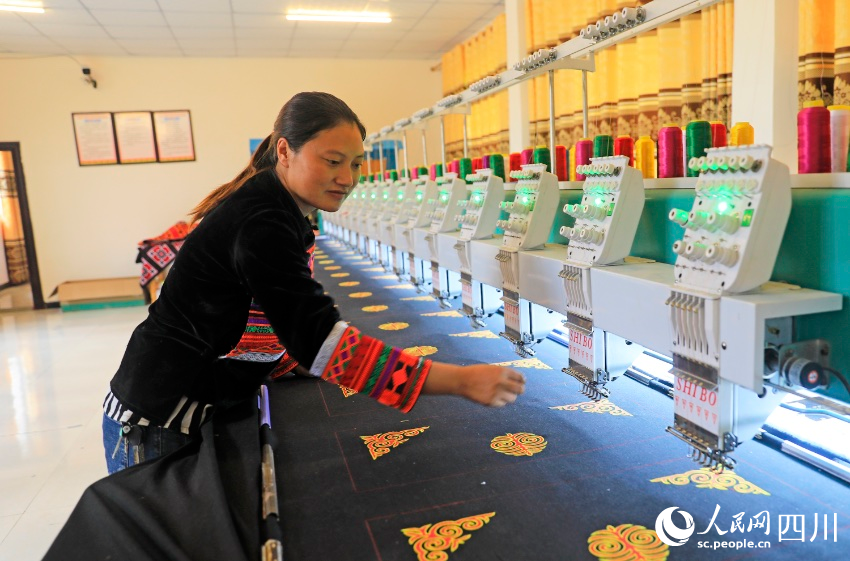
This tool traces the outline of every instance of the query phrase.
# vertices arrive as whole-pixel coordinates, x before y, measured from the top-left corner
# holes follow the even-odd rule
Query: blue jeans
[[[141,438],[138,445],[134,445],[122,433],[122,424],[103,414],[103,441],[108,473],[111,474],[136,464],[168,454],[180,448],[193,439],[188,435],[158,426],[152,426],[140,427],[142,431]]]

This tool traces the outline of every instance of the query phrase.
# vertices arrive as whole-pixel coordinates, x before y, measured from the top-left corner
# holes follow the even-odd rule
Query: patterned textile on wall
[[[29,282],[29,272],[26,254],[19,202],[11,152],[0,152],[0,207],[0,225],[3,235],[3,250],[5,251],[10,285],[15,285]]]
[[[822,99],[827,106],[833,105],[834,79],[834,68],[836,28],[847,23],[835,21],[836,10],[847,13],[847,0],[800,0],[799,31],[798,94],[798,107],[802,108],[805,101]]]
[[[159,236],[139,242],[136,263],[141,263],[142,267],[140,279],[140,284],[143,288],[166,269],[176,257],[177,253],[182,246],[186,237],[195,225],[190,226],[181,220]]]

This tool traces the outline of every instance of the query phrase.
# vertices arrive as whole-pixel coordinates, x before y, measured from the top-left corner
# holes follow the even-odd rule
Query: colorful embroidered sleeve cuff
[[[328,360],[315,360],[311,373],[318,374],[325,380],[368,395],[383,404],[407,412],[411,410],[419,396],[432,364],[430,360],[408,354],[400,349],[389,346],[378,340],[363,334],[355,328],[339,322],[326,343],[334,340],[335,344]],[[341,324],[345,326],[341,333],[337,329]],[[322,352],[327,349],[323,345]]]

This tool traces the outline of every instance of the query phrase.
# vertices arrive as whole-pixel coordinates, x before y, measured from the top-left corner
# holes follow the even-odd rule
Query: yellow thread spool
[[[635,167],[641,171],[644,179],[651,179],[656,177],[656,160],[655,151],[656,147],[654,141],[648,136],[642,136],[635,142]]]
[[[732,128],[730,136],[730,146],[741,146],[754,144],[754,128],[747,122],[737,122]]]

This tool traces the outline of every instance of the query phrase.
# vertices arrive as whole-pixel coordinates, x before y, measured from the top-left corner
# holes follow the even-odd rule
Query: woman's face
[[[276,171],[282,183],[295,200],[302,212],[306,215],[315,209],[331,212],[337,211],[358,182],[364,155],[363,141],[358,127],[351,123],[342,123],[332,128],[324,130],[302,146],[299,151],[293,152],[286,139],[281,138],[276,145],[278,159]]]

